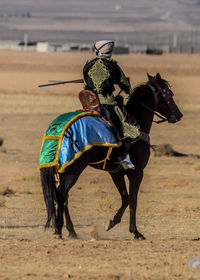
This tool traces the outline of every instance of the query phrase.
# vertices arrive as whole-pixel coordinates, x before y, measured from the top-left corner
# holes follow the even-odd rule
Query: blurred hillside
[[[46,41],[60,43],[70,42],[77,43],[89,43],[103,38],[108,39],[113,39],[120,44],[139,44],[162,45],[178,44],[195,46],[200,45],[200,0],[140,0],[136,1],[130,0],[84,0],[55,0],[0,0],[0,40],[23,40],[25,32],[28,36],[29,40],[36,41]]]

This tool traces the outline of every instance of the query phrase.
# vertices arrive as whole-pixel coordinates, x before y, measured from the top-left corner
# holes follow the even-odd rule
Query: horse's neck
[[[139,93],[135,97],[131,97],[133,98],[132,102],[130,99],[130,103],[127,108],[128,108],[128,112],[130,117],[130,119],[135,117],[140,126],[140,130],[149,134],[152,125],[153,119],[153,114],[143,107],[139,100],[152,109],[153,109],[154,104],[154,100],[150,89],[146,86],[143,86],[142,88],[143,94],[139,94]],[[139,92],[139,88],[138,91]]]
[[[140,121],[139,119],[140,130],[149,134],[150,132],[151,127],[152,125],[153,119],[153,115],[149,112],[146,111],[143,115],[143,117]],[[144,110],[143,107],[142,109]]]

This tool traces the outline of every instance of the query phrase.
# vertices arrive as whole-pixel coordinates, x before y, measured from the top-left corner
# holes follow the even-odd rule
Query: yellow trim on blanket
[[[41,152],[44,142],[46,139],[58,139],[59,141],[58,145],[56,150],[55,157],[54,161],[49,163],[40,164],[37,169],[40,170],[41,168],[48,167],[56,166],[57,170],[59,170],[60,166],[58,163],[59,159],[59,152],[65,132],[70,125],[78,119],[84,116],[99,116],[101,115],[97,112],[84,112],[76,116],[67,123],[67,124],[64,128],[61,135],[59,136],[55,136],[60,138],[54,138],[54,136],[55,135],[44,136],[42,141],[42,145],[40,151]]]
[[[63,173],[64,172],[66,167],[70,165],[77,159],[86,151],[87,151],[93,147],[93,146],[97,146],[108,147],[110,148],[108,149],[112,151],[112,148],[121,146],[122,142],[121,141],[116,144],[112,144],[105,142],[93,142],[89,144],[83,148],[78,152],[68,161],[60,168],[58,170],[59,173]],[[108,160],[111,152],[108,151],[106,158],[101,162],[106,162],[107,158]],[[97,164],[95,163],[89,163],[92,164]],[[104,165],[104,167],[103,170],[105,167]]]
[[[39,165],[37,169],[38,171],[42,168],[48,167],[52,167],[55,166],[56,168],[56,170],[60,168],[60,166],[57,161],[58,160],[55,160],[49,163],[44,163]]]
[[[45,136],[44,135],[43,140],[52,139],[60,140],[61,136],[49,135],[51,136]]]
[[[105,169],[106,161],[111,159],[109,157],[112,151],[113,147],[109,147],[106,157],[106,158],[100,161],[91,163],[89,164],[96,164],[103,163],[104,161],[103,168],[104,169]]]

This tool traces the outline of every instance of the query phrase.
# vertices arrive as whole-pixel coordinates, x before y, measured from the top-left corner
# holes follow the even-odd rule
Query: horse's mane
[[[126,106],[127,106],[131,105],[134,101],[135,97],[139,94],[141,95],[144,92],[147,85],[146,83],[142,83],[136,86],[136,87],[132,89],[128,97],[128,100]]]
[[[144,86],[145,88],[146,84],[147,83],[142,83],[136,86],[136,87],[132,89],[130,94],[129,95],[128,99],[131,99],[133,96],[134,95],[139,91],[141,91]]]
[[[130,94],[129,95],[128,100],[126,105],[128,106],[134,102],[134,99],[139,93],[141,97],[142,94],[145,90],[147,86],[147,83],[149,82],[144,82],[146,83],[142,83],[138,85],[134,88],[132,89]],[[171,87],[168,81],[163,79],[161,81],[163,84],[164,85],[168,86],[169,88]]]

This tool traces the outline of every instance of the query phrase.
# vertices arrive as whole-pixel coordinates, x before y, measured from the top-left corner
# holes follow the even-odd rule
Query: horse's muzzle
[[[180,112],[176,115],[174,115],[174,114],[169,117],[168,120],[169,123],[175,123],[179,121],[180,121],[183,116],[184,115]]]

